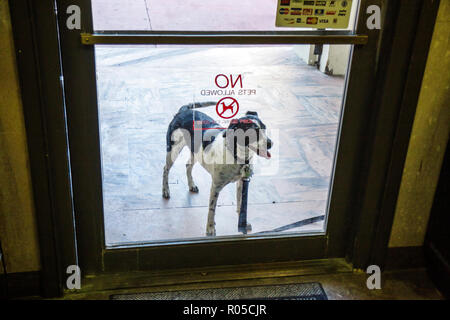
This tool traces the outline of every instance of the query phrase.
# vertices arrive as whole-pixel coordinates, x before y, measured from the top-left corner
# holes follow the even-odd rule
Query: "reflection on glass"
[[[324,48],[320,61],[310,46],[208,47],[96,46],[97,87],[100,125],[106,245],[117,245],[126,243],[194,239],[205,239],[210,201],[211,175],[199,162],[192,169],[192,183],[187,176],[186,164],[190,159],[189,147],[183,148],[168,175],[169,199],[163,197],[163,173],[167,160],[167,134],[170,123],[182,106],[195,102],[211,102],[207,107],[195,110],[205,115],[198,124],[193,122],[192,129],[204,135],[215,135],[218,142],[224,139],[222,130],[253,111],[265,126],[264,132],[271,140],[270,157],[262,147],[254,148],[253,166],[254,174],[250,181],[248,199],[248,221],[253,226],[248,235],[323,232],[326,220],[301,225],[301,221],[326,214],[340,117],[345,78],[350,46],[336,46]],[[220,191],[215,212],[215,237],[243,235],[237,229],[238,222],[236,184],[231,182]],[[233,105],[233,98],[239,105],[239,110],[224,110],[223,107]],[[213,119],[215,123],[209,123],[204,119]],[[216,103],[225,98],[223,105]],[[313,65],[318,60],[319,68]]]

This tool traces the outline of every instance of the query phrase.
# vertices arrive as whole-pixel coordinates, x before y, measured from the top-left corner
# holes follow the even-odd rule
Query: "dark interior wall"
[[[7,0],[0,0],[0,235],[8,272],[26,272],[40,270],[40,265],[36,221],[34,210],[26,136],[16,62],[9,9]],[[0,273],[4,272],[0,267]]]
[[[450,1],[442,0],[439,9],[419,99],[400,188],[392,231],[390,239],[389,247],[414,247],[423,245],[429,217],[450,131],[450,110],[449,106],[450,96],[449,88],[450,78],[449,39],[450,19],[446,14],[450,8]]]

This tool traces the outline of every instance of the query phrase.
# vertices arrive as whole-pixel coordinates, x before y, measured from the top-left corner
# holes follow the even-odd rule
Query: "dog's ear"
[[[257,112],[255,111],[247,111],[246,115],[249,115],[258,116]]]
[[[230,123],[227,129],[224,130],[223,137],[226,137],[227,130],[235,130],[238,126],[239,122],[240,121],[236,119],[232,119],[230,122]]]

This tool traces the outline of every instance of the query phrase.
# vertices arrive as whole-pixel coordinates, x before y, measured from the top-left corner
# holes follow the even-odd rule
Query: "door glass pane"
[[[149,242],[207,239],[208,210],[212,177],[223,174],[228,177],[218,154],[227,139],[222,128],[252,127],[257,132],[255,141],[251,136],[242,143],[251,156],[254,173],[249,184],[248,203],[248,221],[253,227],[246,235],[238,231],[236,183],[229,183],[219,193],[215,215],[216,239],[224,237],[322,233],[326,231],[326,220],[319,217],[326,215],[340,123],[347,70],[351,46],[215,46],[104,46],[95,47],[103,182],[105,234],[107,246]],[[192,171],[193,183],[189,186],[186,164],[190,159],[190,145],[183,135],[172,134],[176,128],[184,127],[195,137],[200,136],[200,145],[214,162],[195,163]],[[170,199],[163,198],[163,174],[169,148],[173,159],[175,146],[181,141],[188,145],[181,150],[168,175]],[[212,102],[203,107],[176,116],[182,106],[192,103]],[[168,129],[175,116],[179,122]],[[269,153],[265,152],[272,143]],[[170,131],[169,146],[167,136]]]
[[[169,31],[285,31],[312,30],[312,28],[299,28],[275,27],[275,21],[278,2],[283,0],[202,0],[172,0],[168,1],[160,0],[92,0],[92,7],[94,26],[94,30],[124,30]],[[338,15],[339,11],[332,8],[349,10],[348,0],[326,0],[326,7],[332,6],[330,10]],[[353,30],[358,1],[354,0],[352,3],[350,21],[347,30]],[[287,0],[291,8],[306,5],[303,0]],[[288,14],[287,17],[297,18],[302,16]],[[311,9],[310,2],[315,6],[315,1],[304,1],[309,2],[307,7]],[[322,3],[325,1],[317,1]]]

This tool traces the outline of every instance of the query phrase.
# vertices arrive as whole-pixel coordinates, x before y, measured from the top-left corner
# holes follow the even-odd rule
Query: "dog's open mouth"
[[[257,148],[259,149],[252,148],[254,147],[249,146],[250,149],[256,153],[257,153],[257,155],[267,159],[270,159],[271,157],[271,153],[267,150],[268,149],[264,150]]]

